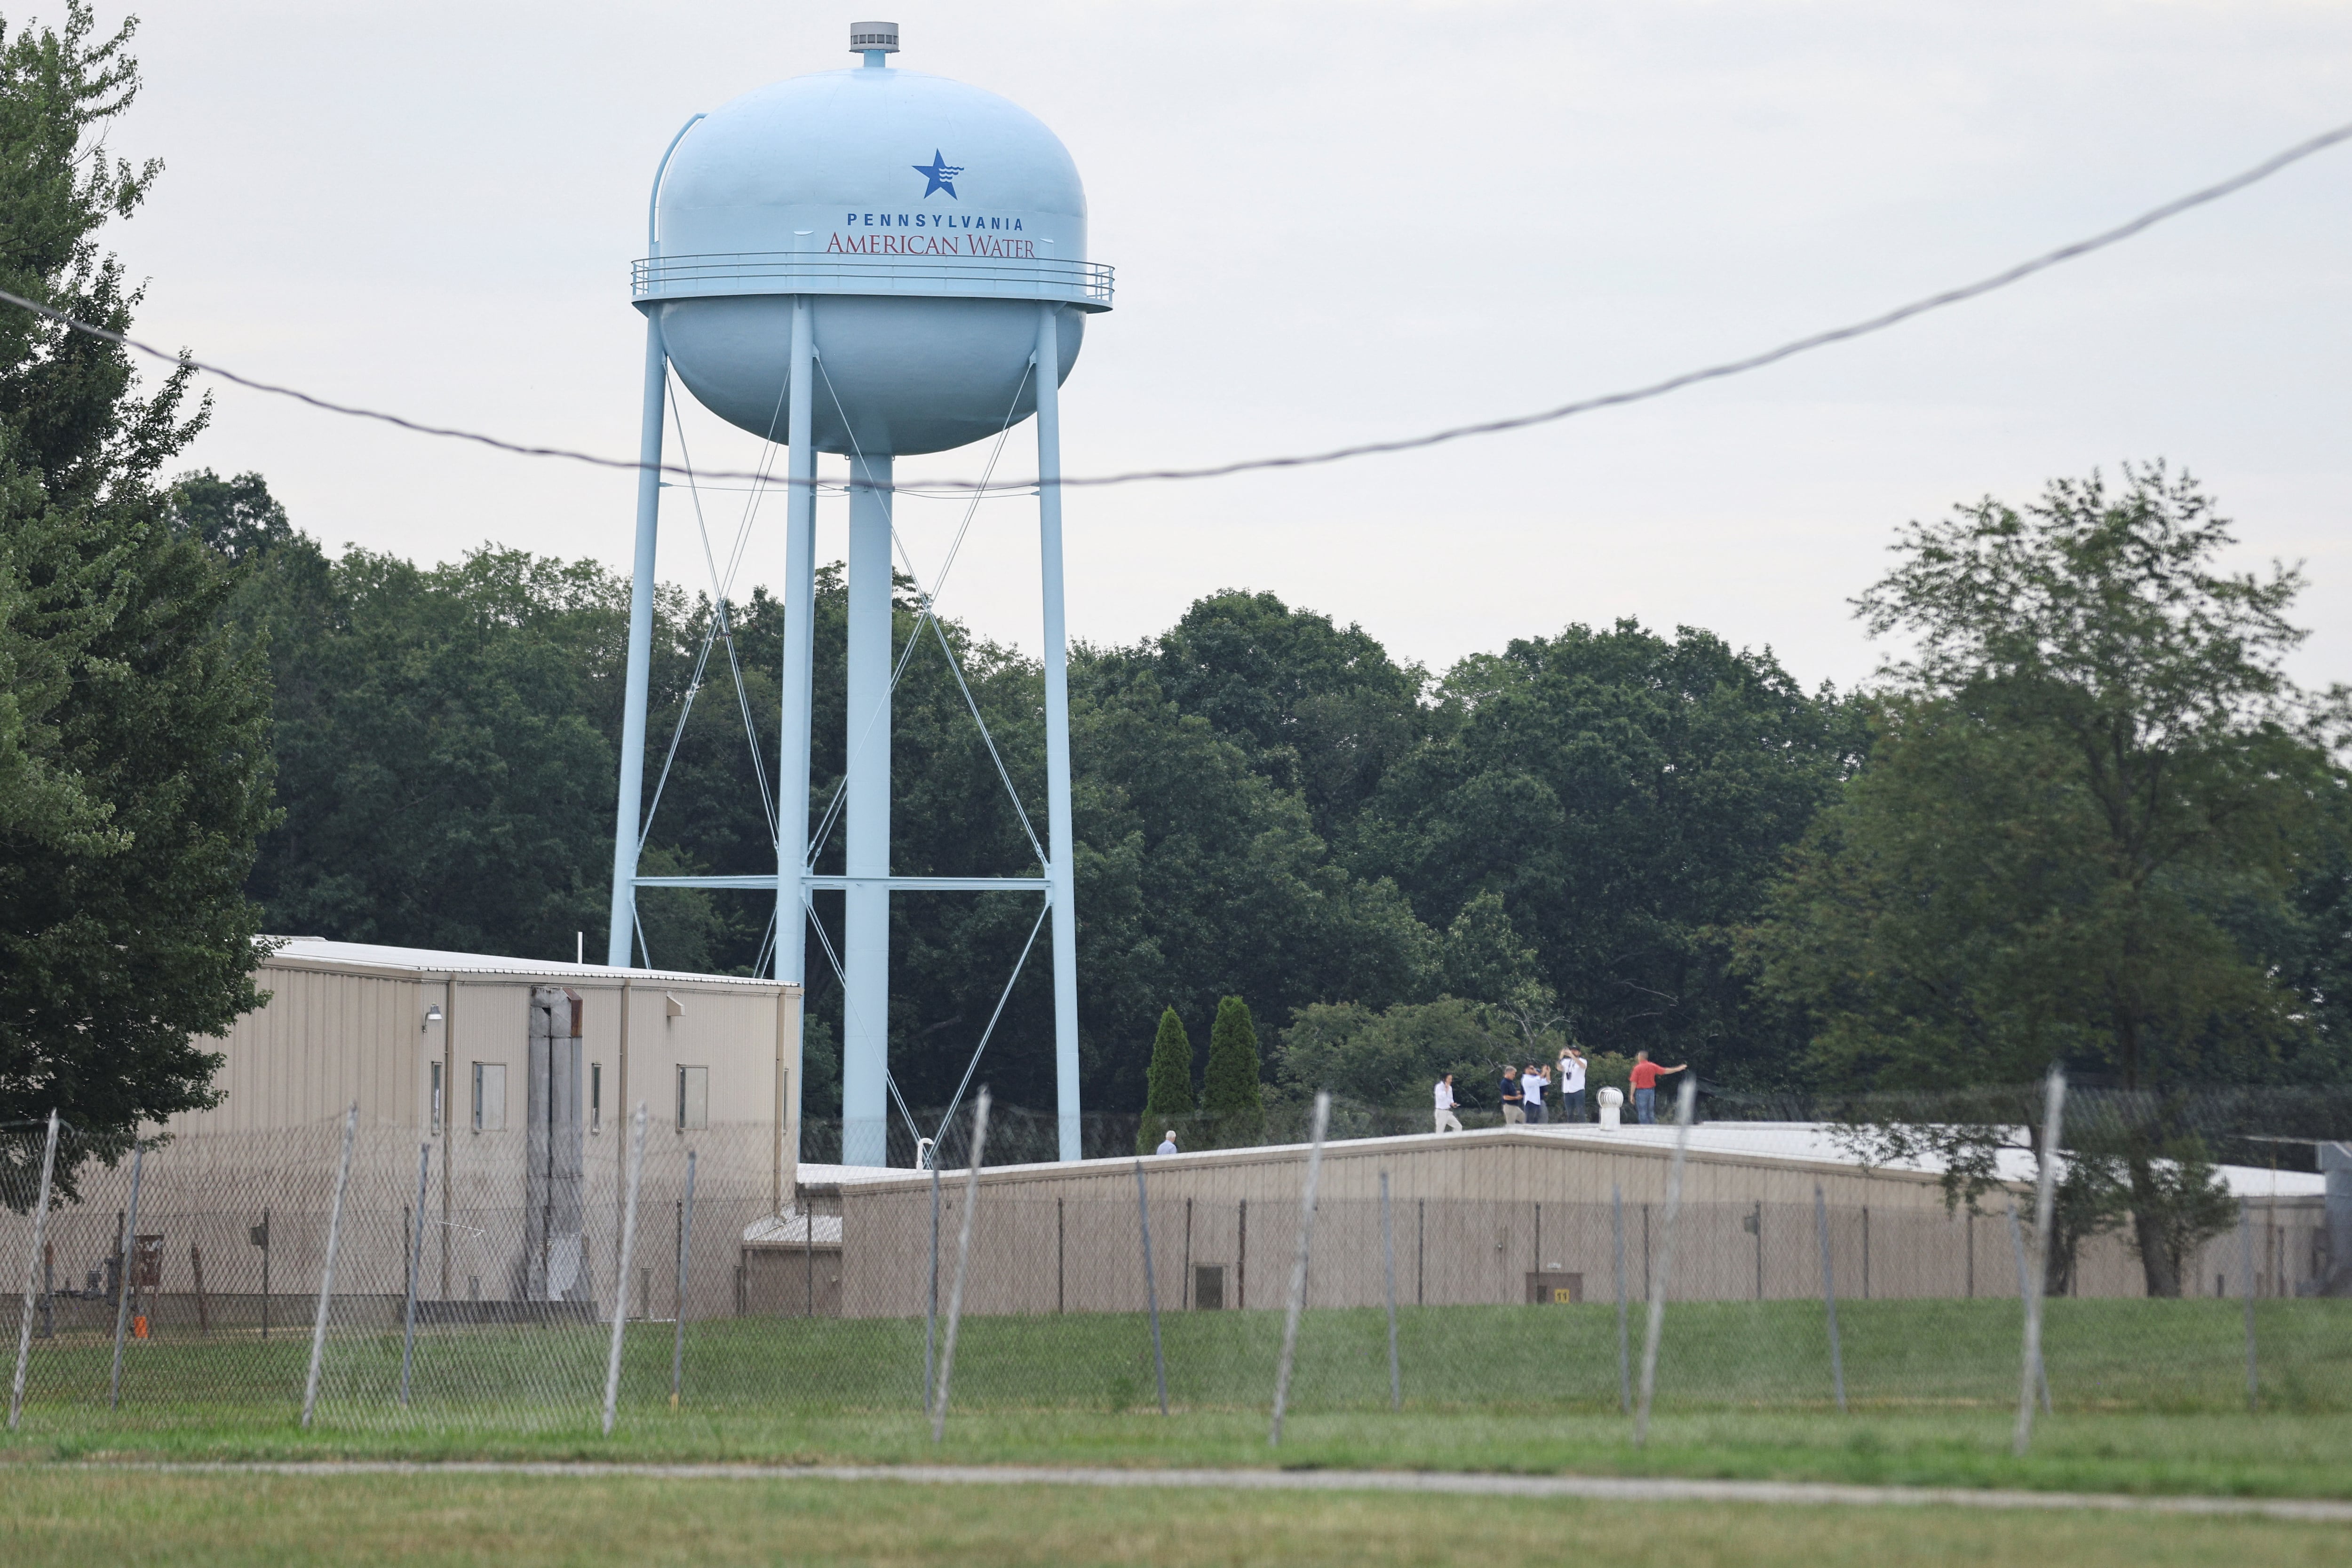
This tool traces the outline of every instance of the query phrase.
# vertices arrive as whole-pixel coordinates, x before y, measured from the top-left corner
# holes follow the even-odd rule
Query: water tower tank
[[[676,149],[657,194],[655,253],[636,269],[639,304],[658,313],[671,362],[686,387],[730,423],[765,437],[782,439],[792,311],[787,296],[825,296],[814,330],[823,375],[814,392],[814,444],[824,452],[910,455],[950,449],[991,436],[1034,410],[1034,384],[1023,385],[1036,339],[1036,302],[1062,301],[1057,386],[1076,361],[1087,314],[1109,308],[1109,268],[1087,263],[1087,204],[1070,154],[1042,121],[1001,96],[942,77],[882,67],[894,49],[873,48],[866,67],[803,76],[750,91],[711,112]]]

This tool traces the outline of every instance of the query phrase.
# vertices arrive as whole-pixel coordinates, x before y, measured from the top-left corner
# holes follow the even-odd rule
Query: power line
[[[2121,243],[2168,219],[2238,193],[2352,137],[2348,122],[2285,149],[2231,178],[2176,198],[2116,226],[2056,248],[1977,281],[1938,292],[1864,319],[1801,337],[1769,350],[1622,391],[1580,399],[1529,413],[1451,426],[1419,435],[1353,444],[1311,453],[1238,460],[1215,465],[1138,470],[1057,480],[1063,488],[1094,488],[1148,482],[1176,482],[1334,464],[1364,456],[1424,449],[1462,440],[1530,428],[1606,409],[1654,400],[1693,386],[1738,376],[1819,349],[1884,331],[1911,319],[1999,291],[2041,272]],[[474,431],[426,423],[390,413],[339,402],[294,388],[250,378],[184,354],[173,354],[114,330],[76,319],[37,301],[0,288],[0,298],[67,327],[167,362],[202,371],[249,390],[288,398],[325,412],[386,423],[412,433],[472,443],[513,455],[564,460],[599,467],[634,471],[650,467],[685,476],[684,466],[608,457],[566,448],[521,444]],[[985,480],[929,479],[907,487],[970,491],[985,487]],[[778,483],[755,471],[716,471],[702,478]]]

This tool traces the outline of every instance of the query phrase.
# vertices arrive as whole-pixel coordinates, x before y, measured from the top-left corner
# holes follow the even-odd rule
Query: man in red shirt
[[[1655,1124],[1654,1104],[1656,1082],[1662,1076],[1685,1071],[1687,1063],[1670,1067],[1660,1067],[1651,1062],[1646,1051],[1638,1051],[1630,1074],[1638,1124]]]

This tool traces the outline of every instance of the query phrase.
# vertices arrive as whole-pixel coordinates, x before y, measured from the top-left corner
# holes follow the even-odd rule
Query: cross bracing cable
[[[646,810],[637,838],[640,855],[646,846],[693,706],[702,685],[702,678],[714,643],[729,623],[723,614],[746,549],[762,486],[755,488],[737,533],[723,579],[710,560],[709,535],[703,522],[698,486],[693,479],[682,414],[682,398],[674,393],[669,400],[671,415],[677,431],[681,455],[688,462],[688,478],[685,486],[692,497],[698,527],[713,580],[714,617],[697,656],[652,798]],[[757,727],[751,717],[730,631],[728,637],[729,656],[772,842],[779,838],[778,819],[758,747]],[[776,451],[775,428],[782,414],[788,379],[782,383],[761,455],[761,473],[772,471]],[[676,377],[666,363],[665,381],[676,387]]]
[[[712,552],[698,491],[695,488],[679,400],[673,397],[671,406],[682,455],[688,468],[688,489],[707,569],[712,580],[714,630],[725,645],[763,812],[767,820],[771,842],[777,841],[778,827],[774,800],[759,750],[759,737],[738,659],[727,596],[732,576],[723,581]],[[740,560],[742,537],[748,534],[751,520],[748,513],[740,529],[734,558]],[[666,371],[675,382],[674,372]]]
[[[918,622],[897,658],[886,696],[896,695],[927,621],[937,630],[934,606],[971,525],[978,502],[987,492],[977,488],[943,565],[936,589],[927,592],[908,562],[908,572],[923,600]],[[837,784],[816,829],[812,832],[804,863],[812,868],[827,842],[845,804],[848,767],[869,740],[883,710],[876,708],[850,745],[842,779]],[[993,740],[966,685],[964,695],[1013,806],[1041,865],[1047,863],[1028,817],[997,753]],[[1034,355],[1010,401],[981,480],[984,487],[1000,458],[1013,422],[1013,416],[1034,365]],[[871,479],[871,471],[835,391],[820,361],[817,368],[852,442],[852,461]],[[950,649],[948,656],[960,685],[964,685],[962,674]],[[892,521],[892,543],[903,559],[906,552]]]
[[[1042,901],[1038,916],[983,1031],[933,1139],[935,1146],[943,1138],[969,1086],[1013,990],[1025,967],[1025,963],[1052,905],[1050,896]]]
[[[844,967],[814,911],[813,902],[804,891],[803,900],[808,925],[815,930],[821,946],[842,990],[845,1019],[858,1022],[854,997],[847,984]],[[911,1136],[919,1144],[922,1135],[885,1062],[885,1077],[888,1093],[897,1105]]]
[[[1065,489],[1202,479],[1337,463],[1364,456],[1410,451],[1549,423],[1603,409],[1650,401],[1695,385],[1741,375],[1813,350],[1880,332],[1919,316],[1991,294],[2042,272],[2124,242],[2166,221],[2246,189],[2305,159],[2352,139],[2352,122],[2300,141],[2230,178],[2189,193],[2126,221],[1968,284],[1948,288],[1876,315],[1790,340],[1775,348],[1623,391],[1581,399],[1522,415],[1451,426],[1418,435],[1354,444],[1321,451],[1196,466],[1136,470],[1097,476],[1063,476],[1054,483]],[[465,442],[517,455],[556,459],[616,470],[685,473],[676,465],[599,455],[573,449],[520,443],[463,428],[433,424],[379,410],[338,402],[299,389],[248,377],[184,353],[175,354],[12,292],[0,289],[0,298],[61,325],[173,365],[208,374],[247,390],[284,397],[329,413],[384,423],[415,434]],[[982,489],[983,482],[933,478],[920,482],[924,486],[960,490]],[[719,480],[761,480],[758,472],[727,470],[706,476]]]

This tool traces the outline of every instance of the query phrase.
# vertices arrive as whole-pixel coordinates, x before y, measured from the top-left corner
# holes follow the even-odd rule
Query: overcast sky
[[[1012,97],[1060,133],[1087,183],[1094,256],[1118,267],[1118,310],[1093,322],[1064,400],[1068,472],[1274,454],[1517,412],[1657,378],[1885,308],[2106,226],[2352,116],[2352,5],[2283,3],[1450,3],[1041,4],[899,4],[907,68],[956,77]],[[1546,429],[1306,473],[1073,494],[1068,509],[1073,634],[1121,643],[1156,632],[1202,591],[1242,585],[1328,612],[1431,666],[1574,622],[1697,625],[1777,653],[1807,684],[1863,678],[1874,657],[1845,604],[1882,567],[1893,527],[1986,494],[2023,501],[2047,478],[2161,455],[2207,480],[2256,560],[2308,561],[2306,679],[2352,677],[2351,146],[2116,249],[1956,310],[1726,384]],[[164,0],[138,36],[147,88],[113,147],[169,164],[150,206],[112,242],[150,289],[142,330],[253,375],[504,436],[634,456],[643,326],[627,296],[654,163],[683,120],[774,78],[846,67],[847,8],[730,0],[320,5],[313,0]],[[623,565],[631,539],[632,477],[415,438],[226,388],[190,465],[263,472],[302,528],[326,541],[442,560],[487,541]],[[1034,501],[987,503],[941,605],[998,639],[1037,646]],[[962,506],[905,499],[899,520],[920,569],[932,572]],[[705,583],[692,508],[675,490],[664,510],[663,576]],[[756,445],[692,412],[697,462],[746,465]],[[774,580],[782,508],[767,511],[746,571]],[[974,473],[971,450],[902,465],[902,475]],[[710,495],[708,524],[731,535],[743,497]],[[840,503],[826,501],[821,549],[839,554]]]

